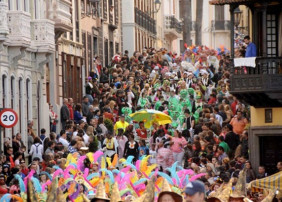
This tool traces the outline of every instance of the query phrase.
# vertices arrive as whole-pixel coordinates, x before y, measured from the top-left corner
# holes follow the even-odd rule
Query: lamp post
[[[154,13],[158,13],[159,9],[160,11],[161,5],[161,1],[160,0],[156,0],[154,1],[155,11],[152,12]]]
[[[238,29],[238,27],[241,21],[242,13],[242,12],[239,8],[238,6],[234,11],[234,24],[236,28],[237,31]]]
[[[148,16],[149,15],[153,14],[158,13],[161,8],[161,0],[154,0],[154,8],[151,8],[154,10],[148,11],[147,12]]]

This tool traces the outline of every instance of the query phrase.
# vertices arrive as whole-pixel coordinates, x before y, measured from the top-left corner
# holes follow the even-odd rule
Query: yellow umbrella
[[[132,114],[130,114],[130,116],[133,120],[134,121],[141,122],[142,120],[145,124],[146,129],[147,128],[151,128],[152,124],[155,122],[159,124],[159,125],[163,125],[167,124],[172,123],[172,120],[170,116],[160,111],[148,109],[144,109],[136,112]]]

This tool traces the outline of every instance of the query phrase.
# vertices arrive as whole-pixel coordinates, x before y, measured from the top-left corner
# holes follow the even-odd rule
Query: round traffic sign
[[[14,127],[17,123],[18,121],[18,117],[16,112],[12,109],[3,109],[0,113],[0,125],[5,128],[10,128]]]

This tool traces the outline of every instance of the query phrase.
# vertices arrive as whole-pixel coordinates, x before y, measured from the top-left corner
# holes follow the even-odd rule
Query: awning
[[[217,5],[232,4],[244,4],[254,2],[254,0],[212,0],[208,2],[212,5]]]
[[[253,187],[251,188],[265,189],[278,190],[282,191],[282,171],[275,174],[268,177],[267,177],[260,179],[252,181],[249,186]]]

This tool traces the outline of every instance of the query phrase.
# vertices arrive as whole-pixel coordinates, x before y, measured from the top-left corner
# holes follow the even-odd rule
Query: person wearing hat
[[[125,121],[125,115],[123,114],[121,114],[119,119],[114,126],[114,130],[117,135],[118,133],[118,129],[123,129],[124,132],[125,130],[129,125],[129,123]]]
[[[205,198],[205,186],[203,182],[196,180],[195,181],[189,182],[186,187],[185,190],[185,201],[188,202],[204,202]]]
[[[110,202],[110,200],[107,196],[105,190],[105,186],[103,180],[101,180],[97,187],[96,193],[95,197],[90,201],[93,202]]]
[[[240,171],[238,179],[234,189],[231,194],[229,198],[229,202],[243,202],[246,195],[246,169]]]
[[[119,187],[118,189],[118,184],[119,183],[115,182],[112,188],[112,191],[110,199],[111,202],[123,202],[123,201],[120,196]]]
[[[182,196],[172,191],[170,186],[166,179],[164,179],[163,182],[162,189],[160,193],[158,198],[158,202],[182,202],[183,200]]]
[[[193,77],[194,76],[193,73],[189,72],[188,71],[187,76],[188,76],[186,80],[187,86],[187,88],[192,88],[194,84]]]

